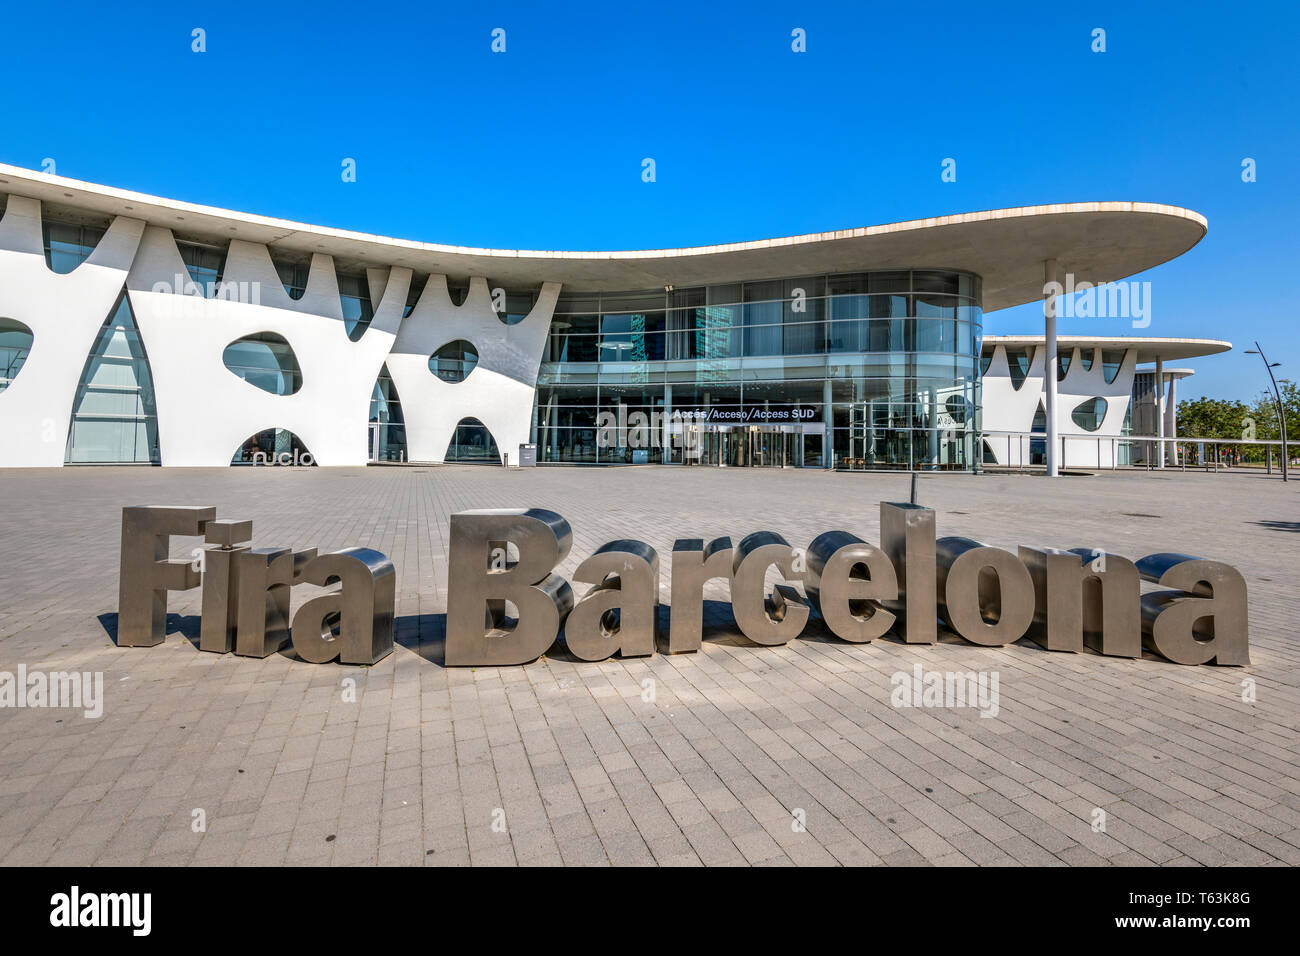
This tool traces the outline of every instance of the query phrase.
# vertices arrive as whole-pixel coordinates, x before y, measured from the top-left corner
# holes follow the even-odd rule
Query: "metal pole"
[[[1281,463],[1281,476],[1283,481],[1288,481],[1288,457],[1286,423],[1285,412],[1277,385],[1276,379],[1272,372],[1272,367],[1268,362],[1258,342],[1255,341],[1256,348],[1267,369],[1274,392],[1280,424],[1282,458]]]

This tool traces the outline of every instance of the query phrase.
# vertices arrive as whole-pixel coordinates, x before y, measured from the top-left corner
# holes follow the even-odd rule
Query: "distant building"
[[[1057,428],[1063,444],[1064,466],[1089,467],[1135,464],[1157,459],[1152,442],[1119,441],[1118,436],[1177,436],[1177,381],[1193,374],[1189,369],[1166,369],[1163,362],[1228,352],[1230,342],[1209,339],[1059,336],[1057,374],[1059,405]],[[983,463],[995,465],[1040,465],[1044,463],[1046,423],[1044,369],[1044,336],[985,336],[981,352]],[[1156,409],[1157,377],[1163,383],[1164,403],[1163,432]],[[1169,460],[1176,460],[1172,446]],[[1138,367],[1153,362],[1155,367]]]

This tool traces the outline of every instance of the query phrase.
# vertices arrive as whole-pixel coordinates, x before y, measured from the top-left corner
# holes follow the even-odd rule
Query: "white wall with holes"
[[[501,451],[515,461],[519,444],[528,441],[537,372],[560,285],[546,282],[529,316],[510,326],[497,315],[487,279],[473,276],[463,305],[453,305],[445,276],[432,275],[409,316],[404,317],[412,280],[412,270],[400,266],[366,269],[374,316],[356,341],[347,334],[333,258],[314,254],[305,291],[299,300],[288,295],[265,244],[232,239],[219,286],[207,291],[192,282],[171,230],[118,216],[87,260],[65,276],[50,270],[43,251],[41,205],[36,200],[9,195],[0,224],[0,320],[31,331],[31,345],[21,367],[0,392],[0,467],[63,465],[75,395],[95,338],[124,288],[148,359],[156,408],[160,460],[164,466],[225,466],[249,438],[270,428],[291,431],[319,465],[362,465],[369,459],[369,404],[381,368],[386,362],[405,416],[408,461],[442,462],[458,423],[469,417],[484,423]],[[272,394],[231,371],[222,359],[230,344],[259,335],[287,341],[301,385],[289,394]],[[430,368],[429,359],[443,344],[465,339],[477,353],[477,363],[462,382],[444,382]]]
[[[1112,467],[1119,446],[1106,436],[1119,436],[1131,399],[1137,356],[1136,349],[1127,349],[1112,382],[1105,379],[1101,350],[1072,348],[1066,374],[1058,380],[1058,399],[1055,412],[1058,436],[1066,436],[1064,465],[1076,467]],[[1039,406],[1046,407],[1044,372],[1045,347],[1034,346],[1024,380],[1018,389],[1011,373],[1006,345],[998,344],[982,380],[982,426],[987,444],[998,465],[1018,465],[1031,463],[1032,438],[991,434],[998,432],[1030,432]],[[1075,421],[1074,411],[1097,397],[1106,401],[1105,411],[1094,430],[1083,427]],[[1090,353],[1091,367],[1085,369],[1084,352]]]

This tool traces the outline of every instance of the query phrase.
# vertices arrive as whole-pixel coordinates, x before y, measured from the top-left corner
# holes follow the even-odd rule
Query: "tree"
[[[1255,425],[1256,437],[1260,439],[1280,440],[1280,429],[1277,411],[1277,403],[1271,391],[1266,389],[1257,397],[1248,413],[1254,419]],[[1300,439],[1300,388],[1295,381],[1284,379],[1277,382],[1287,423],[1288,443]]]
[[[1180,400],[1177,411],[1179,437],[1230,440],[1241,439],[1247,426],[1246,421],[1253,413],[1243,402],[1203,397],[1192,400]]]
[[[1179,401],[1177,415],[1179,436],[1194,439],[1240,440],[1248,435],[1252,409],[1241,401],[1202,397],[1197,399]],[[1206,452],[1218,461],[1232,460],[1240,455],[1240,460],[1263,460],[1263,451],[1247,446],[1211,446]],[[1258,418],[1255,427],[1258,433]]]

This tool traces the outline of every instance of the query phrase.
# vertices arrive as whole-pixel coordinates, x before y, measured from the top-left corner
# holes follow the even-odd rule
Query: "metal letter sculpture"
[[[907,503],[880,502],[881,547],[893,564],[898,581],[899,593],[883,605],[891,612],[902,615],[896,629],[908,644],[928,644],[937,641],[935,557],[935,516],[932,509]]]
[[[188,559],[169,560],[169,535],[199,536],[203,534],[206,522],[215,518],[216,507],[180,506],[131,506],[123,508],[121,542],[117,640],[118,646],[153,646],[163,642],[165,635],[167,592],[171,590],[187,590],[200,585],[200,574]]]
[[[1079,652],[1086,646],[1108,656],[1141,657],[1140,578],[1134,563],[1120,556],[1082,548],[1066,550],[1020,546],[1017,553],[1033,579],[1035,594],[1035,613],[1029,636],[1046,649]]]
[[[237,556],[248,549],[252,534],[252,522],[247,520],[214,519],[206,523],[204,533],[208,547],[204,549],[202,580],[202,601],[199,650],[227,654],[234,648],[238,610]]]
[[[317,557],[317,548],[295,552],[287,548],[253,548],[235,559],[236,575],[239,581],[238,614],[234,651],[237,655],[263,658],[282,649],[290,640],[290,589],[303,580],[302,573],[308,563]]]
[[[502,509],[459,512],[450,517],[450,531],[445,663],[449,666],[517,665],[535,660],[551,646],[574,603],[569,581],[551,572],[571,549],[572,533],[569,524],[559,514],[541,509]],[[509,543],[518,548],[518,561],[494,567],[493,552],[503,556]],[[517,608],[518,620],[507,630],[505,610],[507,601]]]
[[[721,536],[705,545],[703,539],[678,539],[673,546],[670,589],[671,599],[668,653],[697,652],[702,645],[704,587],[709,580],[719,578],[731,581],[733,553],[731,538]]]
[[[934,511],[910,503],[880,503],[881,549],[842,529],[821,534],[809,545],[806,568],[797,572],[792,549],[778,533],[749,534],[734,549],[730,538],[676,540],[673,551],[669,653],[697,651],[702,642],[704,588],[710,579],[728,579],[735,621],[751,642],[776,647],[800,635],[814,606],[832,634],[851,643],[869,642],[892,630],[909,643],[934,643],[938,620],[972,644],[1001,646],[1027,635],[1049,650],[1080,652],[1086,647],[1110,656],[1140,657],[1144,646],[1178,664],[1249,665],[1246,582],[1238,571],[1222,563],[1175,553],[1152,554],[1135,562],[1096,550],[1019,547],[1019,556],[959,536],[936,540]],[[251,548],[251,521],[216,519],[214,507],[135,506],[123,508],[117,641],[120,646],[154,646],[165,638],[167,592],[203,586],[199,649],[263,658],[292,642],[301,660],[314,663],[374,664],[393,650],[396,575],[391,560],[373,549],[353,548],[318,556],[315,549]],[[658,637],[659,561],[656,550],[640,540],[620,539],[606,544],[578,566],[574,578],[593,586],[575,608],[571,584],[553,570],[570,552],[573,531],[562,516],[544,509],[464,511],[451,516],[445,661],[448,666],[523,665],[546,653],[564,625],[566,646],[580,660],[653,655]],[[170,535],[204,535],[202,577],[196,561],[168,559]],[[307,601],[290,620],[290,588],[302,582],[340,588]],[[767,593],[766,580],[774,564],[788,582],[803,579],[806,598],[786,582]],[[1141,593],[1142,579],[1170,589]]]
[[[768,567],[775,564],[788,580],[798,577],[793,570],[793,551],[783,537],[774,532],[760,531],[746,536],[735,549],[731,585],[733,612],[742,632],[753,642],[767,646],[781,645],[800,635],[810,613],[805,601],[794,588],[781,584],[776,584],[769,600],[766,594],[765,578]]]
[[[324,586],[338,579],[341,589],[307,601],[293,617],[292,635],[294,648],[303,660],[313,663],[327,663],[337,657],[342,664],[374,664],[393,651],[396,573],[392,562],[383,554],[372,549],[354,547],[322,555],[307,562],[300,575],[304,582]]]
[[[809,545],[805,577],[805,591],[812,605],[837,637],[853,643],[865,643],[884,635],[896,623],[896,616],[882,606],[883,601],[896,599],[898,592],[897,576],[889,556],[879,549],[844,531],[830,531],[820,535]]]
[[[968,641],[985,646],[1000,646],[1023,638],[1034,618],[1035,594],[1031,574],[1015,555],[1001,549],[985,546],[971,539],[962,537],[944,537],[936,542],[937,573],[936,578],[939,599],[939,615],[946,625]]]
[[[1148,592],[1141,601],[1144,644],[1175,663],[1195,665],[1212,661],[1218,665],[1249,665],[1246,584],[1241,574],[1225,564],[1182,554],[1158,553],[1141,559],[1135,564],[1143,579],[1177,590]]]
[[[617,652],[623,657],[646,656],[655,654],[659,600],[659,560],[655,549],[640,541],[623,539],[608,543],[579,565],[572,580],[595,585],[584,598],[576,603],[568,615],[564,627],[565,642],[570,652],[584,661],[602,661]]]

